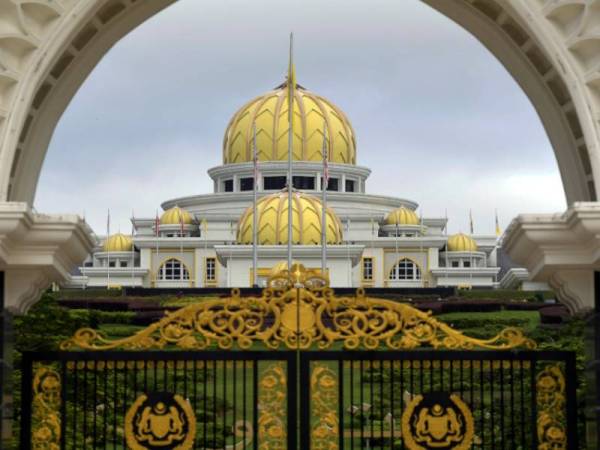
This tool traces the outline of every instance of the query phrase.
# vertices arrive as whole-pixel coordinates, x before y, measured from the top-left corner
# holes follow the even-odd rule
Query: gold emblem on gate
[[[128,448],[132,450],[188,450],[193,447],[196,429],[195,415],[188,401],[176,394],[160,392],[161,393],[141,394],[130,407],[125,418],[125,434]]]
[[[416,395],[410,402],[402,415],[402,435],[408,450],[466,450],[471,448],[474,436],[474,421],[471,411],[464,401],[456,394],[438,393],[431,393],[423,395]]]

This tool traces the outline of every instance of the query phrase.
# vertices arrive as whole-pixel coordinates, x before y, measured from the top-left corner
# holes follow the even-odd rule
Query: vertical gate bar
[[[213,449],[216,449],[217,423],[217,412],[216,408],[217,400],[216,396],[217,394],[217,380],[218,360],[213,360],[213,391],[212,395],[213,399],[213,440]]]
[[[364,363],[362,357],[360,360],[360,413],[361,411],[360,417],[360,421],[361,429],[360,433],[361,437],[359,448],[363,449],[364,445],[364,427],[365,423],[364,412]]]
[[[440,386],[439,390],[443,392],[444,391],[444,387],[443,364],[443,359],[439,359],[439,372]]]
[[[373,417],[375,409],[374,400],[374,384],[373,380],[374,374],[374,361],[370,359],[369,370],[370,368],[369,385],[370,394],[369,392],[370,400],[369,416],[370,426],[370,431],[369,444],[372,444],[373,439],[374,435],[374,424]]]
[[[490,360],[490,389],[491,411],[490,426],[491,442],[491,446],[492,450],[495,449],[495,407],[494,384],[494,364],[495,360]]]
[[[143,378],[144,393],[147,393],[148,391],[148,376],[147,372],[148,360],[143,360],[143,367],[144,371]]]
[[[422,394],[424,391],[424,381],[423,383],[424,372],[423,370],[424,360],[419,360],[419,385],[420,393]]]
[[[454,369],[453,362],[455,362],[451,359],[448,360],[449,364],[449,385],[448,392],[452,392],[454,389]]]
[[[127,409],[127,396],[128,374],[128,360],[125,360],[123,366],[123,397],[122,412],[122,416],[123,424],[126,415]],[[123,433],[122,442],[123,448],[127,448],[125,433]]]
[[[117,450],[117,411],[118,407],[117,400],[117,385],[118,383],[117,362],[116,359],[113,363],[113,382],[114,380],[113,387],[113,449]]]
[[[380,360],[380,372],[379,370],[380,377],[379,389],[380,395],[380,418],[381,424],[380,428],[381,442],[380,447],[381,445],[381,450],[383,450],[384,440],[384,429],[383,425],[384,421],[384,408],[383,403],[384,405],[383,380],[383,372],[384,360]]]
[[[93,386],[94,388],[93,403],[92,408],[93,406],[93,447],[96,448],[97,436],[97,411],[98,399],[97,395],[98,387],[97,381],[98,375],[98,366],[97,368],[98,361],[96,358],[94,361],[94,370],[93,374],[94,382]]]
[[[158,361],[154,361],[153,364],[154,379],[153,382],[154,388],[152,389],[156,392],[158,388],[157,385],[158,381]]]
[[[67,376],[66,361],[62,360],[61,363],[61,374],[62,386],[60,394],[60,417],[61,421],[60,426],[61,426],[60,437],[60,448],[64,449],[66,445],[66,433],[67,411],[66,405],[68,400],[67,395],[67,386],[69,386]]]
[[[233,361],[233,415],[233,419],[232,424],[233,422],[234,438],[234,445],[235,447],[236,435],[235,435],[237,416],[237,361],[235,358]]]
[[[175,360],[174,362],[173,360],[173,386],[172,393],[175,394],[179,391],[177,391],[177,387],[178,363],[180,361]]]
[[[254,439],[253,444],[254,450],[258,450],[258,401],[259,395],[258,388],[259,390],[258,377],[258,364],[259,360],[255,359],[252,366],[253,372],[252,378],[253,386],[253,429],[255,430],[255,434],[256,438]]]
[[[243,408],[242,420],[244,421],[243,436],[243,444],[242,448],[246,448],[246,425],[247,419],[246,412],[247,414],[246,401],[246,381],[247,383],[246,376],[246,359],[243,359],[242,364],[243,362],[242,371],[242,384],[243,382],[242,389],[243,393],[242,394],[242,410]]]
[[[429,362],[429,390],[431,393],[434,389],[434,382],[433,384],[434,376],[434,362],[435,361],[431,360]]]
[[[404,410],[404,394],[405,390],[404,383],[404,367],[403,369],[404,360],[400,359],[399,363],[400,377],[400,413],[401,415]],[[404,443],[404,439],[402,439],[402,449],[404,449],[405,448]]]
[[[103,413],[103,421],[104,433],[103,431],[104,437],[103,436],[104,443],[104,449],[106,450],[108,441],[108,391],[107,393],[108,385],[107,379],[108,377],[108,367],[107,365],[108,361],[104,360],[103,381],[103,388],[104,392],[103,399],[104,408]]]
[[[26,450],[30,450],[32,445],[32,426],[31,428],[32,423],[31,419],[32,413],[33,369],[33,360],[26,354],[23,359],[22,365],[23,369],[21,386],[22,400],[21,424],[20,443],[22,449]]]
[[[484,419],[485,413],[485,404],[484,397],[485,399],[484,380],[484,361],[480,359],[479,363],[480,393],[480,398],[479,400],[481,412],[480,417],[480,427],[481,433],[482,447],[486,446],[485,445],[485,423]]]
[[[88,361],[84,360],[83,385],[83,442],[87,441],[86,440],[87,434],[87,407],[88,375],[87,365]]]
[[[577,379],[575,355],[571,353],[567,355],[565,363],[566,381],[566,400],[567,434],[567,448],[570,450],[574,450],[578,449],[577,413]]]
[[[188,385],[187,381],[188,377],[188,363],[187,359],[183,361],[183,377],[184,389],[185,399],[189,398],[188,391]],[[195,404],[195,399],[194,401],[194,406]]]
[[[73,446],[75,446],[77,442],[77,421],[78,413],[77,415],[78,409],[78,380],[79,376],[78,371],[77,361],[73,361],[73,385],[74,383],[73,392],[73,432],[72,436],[73,442]]]
[[[300,404],[300,434],[299,438],[300,442],[300,448],[303,450],[309,450],[312,444],[311,439],[311,412],[312,406],[310,401],[311,391],[310,382],[305,384],[305,389],[301,389],[300,392],[301,397],[299,398]],[[310,380],[311,372],[311,360],[308,354],[300,353],[300,380]],[[298,391],[294,387],[294,396]]]
[[[514,360],[510,360],[510,372],[509,370],[510,377],[510,408],[511,414],[510,412],[511,424],[511,432],[510,430],[512,448],[516,448],[515,433],[516,435],[515,426],[515,404],[514,400],[515,392],[514,385],[515,381],[514,372]]]
[[[223,404],[222,408],[223,424],[223,445],[226,449],[227,432],[226,434],[227,426],[226,410],[227,398],[227,363],[228,361],[224,359],[223,362],[223,378],[222,376],[223,382],[222,381],[223,389]]]
[[[352,409],[355,407],[354,392],[354,370],[355,362],[352,358],[350,361],[350,372],[349,376],[350,390],[350,406],[352,413],[352,418],[356,417],[357,410]],[[351,428],[350,426],[351,433],[350,438],[351,450],[354,450],[354,434],[355,430],[354,429],[355,421],[351,419]]]
[[[163,391],[168,392],[168,361],[164,360],[166,361],[163,361],[164,365],[163,366]]]
[[[534,428],[537,421],[537,397],[536,382],[537,360],[534,358],[532,358],[530,364],[530,380],[531,402],[531,423]],[[538,444],[537,439],[537,435],[534,430],[531,437],[532,441],[532,448],[537,448]]]
[[[463,386],[464,382],[463,375],[464,377],[463,364],[464,362],[461,358],[459,361],[459,394],[460,396],[464,401],[463,396]]]
[[[298,376],[297,355],[293,353],[288,353],[287,364],[287,398],[288,420],[287,425],[288,433],[287,450],[294,450],[297,448],[298,402],[297,394]]]
[[[395,429],[395,419],[396,415],[395,414],[394,403],[395,399],[394,394],[394,380],[395,382],[394,364],[395,360],[391,359],[390,362],[390,404],[391,424],[390,428],[391,432],[390,446],[390,450],[393,450],[394,445]]]
[[[525,361],[521,360],[519,365],[520,369],[520,420],[521,428],[520,426],[521,442],[522,446],[524,449],[526,445],[525,426],[525,394],[524,385],[525,387],[524,380],[524,362]]]
[[[206,448],[208,444],[207,437],[208,410],[207,409],[207,398],[208,372],[207,370],[208,360],[204,360],[203,369],[203,414],[204,422],[203,429],[204,433],[203,442],[203,447]]]
[[[344,391],[343,360],[341,357],[338,361],[338,384],[339,388],[338,393],[338,429],[339,449],[344,450],[344,398]]]
[[[500,360],[500,412],[501,410],[500,419],[500,441],[501,449],[504,450],[505,448],[505,442],[504,438],[505,430],[505,409],[504,387],[505,389],[504,382],[504,360]]]
[[[470,405],[471,409],[475,410],[474,393],[474,361],[470,359],[469,364],[469,372],[470,388],[469,386],[470,392]]]

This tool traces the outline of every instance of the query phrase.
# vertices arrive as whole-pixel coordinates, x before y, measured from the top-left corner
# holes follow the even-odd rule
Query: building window
[[[263,181],[264,185],[264,190],[280,190],[286,187],[286,176],[271,176],[269,177],[264,177]]]
[[[392,269],[390,273],[390,280],[417,280],[421,279],[421,274],[419,266],[415,264],[412,260],[405,258],[399,261]]]
[[[459,267],[459,262],[457,261],[452,261],[451,263],[451,267],[454,267],[455,268]]]
[[[233,180],[231,179],[229,179],[224,181],[224,191],[227,192],[233,192]]]
[[[355,192],[355,181],[353,180],[346,179],[345,182],[345,192]]]
[[[335,178],[329,178],[328,182],[327,191],[338,191],[339,189],[339,179]],[[323,178],[321,178],[321,186],[325,186],[325,182]]]
[[[120,263],[120,267],[127,267],[128,265],[129,264],[125,261],[121,261]]]
[[[205,281],[208,283],[215,283],[216,281],[216,258],[212,257],[208,258],[206,258],[205,275]]]
[[[168,260],[163,263],[159,269],[159,278],[162,280],[189,280],[189,273],[187,269],[180,260],[172,258]]]
[[[373,258],[371,257],[364,257],[362,261],[362,280],[365,281],[373,281]]]
[[[240,191],[250,191],[254,189],[254,179],[252,178],[241,178],[240,181]]]
[[[294,188],[299,189],[310,190],[314,190],[315,188],[315,179],[314,177],[304,176],[293,176],[293,184]]]
[[[471,265],[470,261],[463,261],[463,267],[467,268],[471,267]]]
[[[116,266],[115,261],[110,261],[109,263],[109,267],[114,267]]]
[[[89,261],[90,262],[85,262],[84,265],[84,267],[93,267],[93,262]]]

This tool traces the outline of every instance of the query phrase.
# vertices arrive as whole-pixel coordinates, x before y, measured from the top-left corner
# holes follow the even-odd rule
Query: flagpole
[[[288,178],[287,182],[288,192],[288,244],[287,248],[288,258],[288,270],[291,270],[292,264],[293,234],[293,207],[292,203],[293,199],[293,180],[292,169],[293,147],[293,117],[294,101],[295,79],[293,61],[293,33],[290,34],[289,58],[288,79],[287,77],[288,91],[288,120],[289,124],[288,135]]]
[[[107,245],[108,252],[107,257],[107,289],[111,288],[110,287],[110,247],[111,246]],[[110,209],[108,209],[107,218],[107,235],[106,240],[107,244],[109,243],[110,235]]]
[[[132,209],[132,217],[131,222],[132,220],[131,241],[132,246],[131,249],[131,282],[132,288],[134,285],[134,274],[135,256],[135,252],[133,240],[135,231],[136,231],[135,224],[135,219],[134,212]]]
[[[472,215],[472,211],[470,208],[469,212],[470,232],[470,236],[473,241],[474,228]],[[471,250],[470,255],[470,280],[471,288],[472,288],[473,268],[474,270],[473,263],[473,250]]]
[[[256,130],[256,125],[254,122],[253,127],[253,160],[254,170],[253,193],[253,264],[253,288],[258,286],[258,247],[257,236],[258,238],[257,221],[257,198],[258,170]]]
[[[322,270],[321,275],[326,276],[327,258],[327,193],[329,173],[328,170],[328,159],[327,136],[327,129],[326,122],[324,119],[323,134],[323,143],[322,150],[323,162],[322,191],[322,238],[321,236],[322,244],[322,262],[321,260]]]
[[[420,252],[422,258],[423,256],[423,239],[424,235],[423,226],[423,210],[421,206],[420,215],[420,235],[419,239],[420,243]],[[427,259],[426,256],[423,260],[423,266],[421,272],[421,279],[424,284],[425,281],[425,270],[427,269],[426,264]]]
[[[445,264],[447,270],[448,268],[448,228],[447,230],[448,224],[448,219],[447,208],[445,211],[445,231],[444,229],[446,241],[445,258]]]
[[[393,266],[392,267],[394,277],[393,280],[399,280],[399,269],[398,265],[399,263],[398,242],[399,226],[398,222],[400,218],[396,216],[395,231],[395,262]],[[395,277],[398,276],[398,278]]]
[[[183,244],[184,230],[184,224],[183,211],[180,209],[178,209],[179,217],[180,230],[179,234],[180,244],[180,255],[181,261],[180,280],[184,280],[185,267],[184,260]],[[188,274],[189,279],[191,284],[192,274]]]
[[[156,247],[156,261],[155,284],[154,288],[155,286],[156,288],[157,284],[160,274],[159,248],[160,226],[160,222],[158,214],[158,211],[156,211],[155,221],[155,225]]]

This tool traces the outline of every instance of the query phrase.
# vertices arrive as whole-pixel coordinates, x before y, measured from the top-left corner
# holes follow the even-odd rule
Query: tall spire
[[[289,54],[288,76],[287,80],[288,84],[288,118],[289,122],[288,137],[288,177],[287,181],[288,195],[288,242],[287,246],[288,260],[288,270],[291,270],[292,264],[293,232],[293,210],[292,206],[293,200],[293,179],[292,170],[293,148],[293,117],[295,81],[295,71],[293,61],[293,33],[290,33]]]

